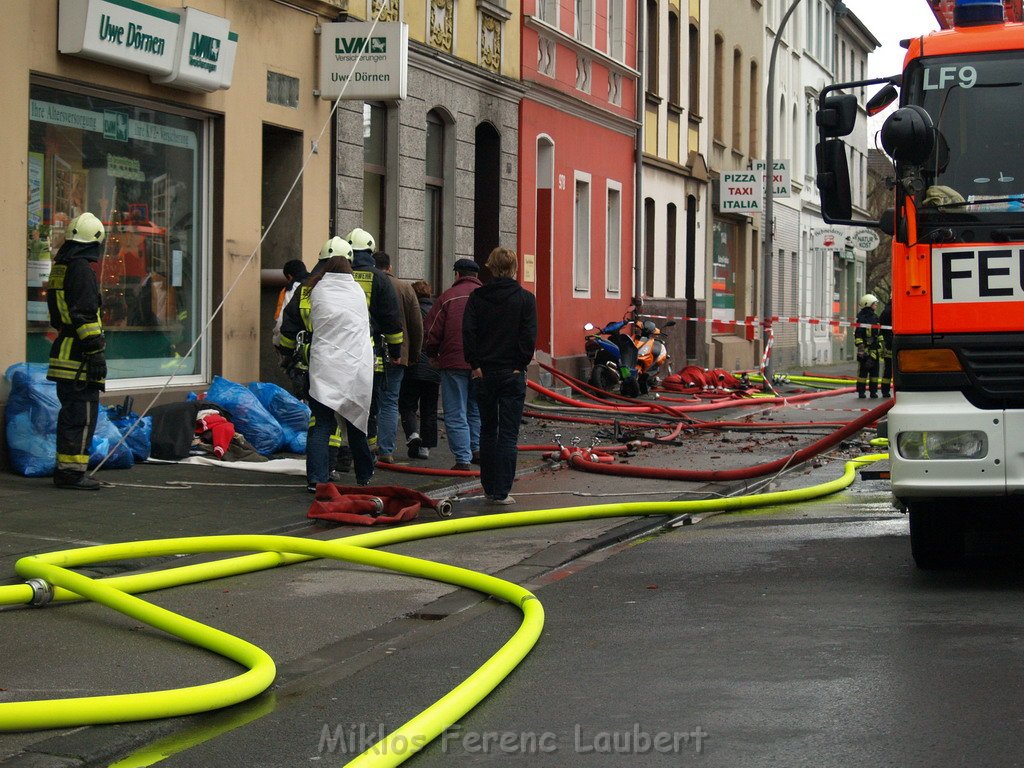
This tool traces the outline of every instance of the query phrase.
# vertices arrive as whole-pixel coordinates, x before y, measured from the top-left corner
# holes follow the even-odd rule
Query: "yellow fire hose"
[[[610,517],[726,511],[804,501],[835,493],[853,483],[857,466],[887,458],[887,454],[874,454],[847,461],[841,477],[809,488],[698,501],[621,503],[509,513],[443,521],[379,531],[328,541],[265,535],[235,535],[154,540],[80,548],[22,558],[14,566],[18,574],[34,582],[0,588],[0,605],[87,598],[237,662],[248,670],[234,678],[186,688],[107,696],[0,703],[0,730],[27,730],[172,717],[225,707],[257,696],[273,682],[276,667],[268,654],[249,642],[134,597],[135,593],[191,583],[322,557],[378,567],[471,589],[503,599],[519,608],[523,615],[519,629],[494,655],[449,693],[350,762],[349,766],[381,768],[401,764],[449,727],[490,693],[532,649],[543,627],[543,607],[531,592],[503,579],[453,566],[375,550],[385,545],[467,532]],[[238,551],[257,551],[248,555],[151,573],[94,580],[67,569],[127,558]]]

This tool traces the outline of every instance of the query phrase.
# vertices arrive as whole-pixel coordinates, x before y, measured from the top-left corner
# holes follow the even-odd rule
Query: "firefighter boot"
[[[332,454],[333,461],[331,465],[333,471],[343,474],[350,472],[353,464],[353,460],[351,450],[348,445],[343,445],[336,449],[336,455]]]
[[[53,477],[54,485],[58,488],[80,490],[99,490],[103,484],[88,475],[84,472],[56,469]]]

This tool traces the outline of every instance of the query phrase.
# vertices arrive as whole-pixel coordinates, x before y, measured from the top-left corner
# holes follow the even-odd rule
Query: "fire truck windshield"
[[[913,188],[919,213],[923,219],[947,224],[1008,222],[1020,226],[1024,219],[1024,147],[1020,139],[1024,116],[1024,59],[1018,51],[1001,53],[922,58],[909,68],[905,80],[907,103],[921,105],[930,115],[935,127],[935,150],[921,169],[921,182]]]

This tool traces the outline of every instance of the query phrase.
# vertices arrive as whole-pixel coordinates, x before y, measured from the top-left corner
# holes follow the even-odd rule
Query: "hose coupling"
[[[27,579],[26,583],[32,590],[33,595],[29,605],[36,607],[41,607],[51,602],[54,596],[54,590],[52,585],[48,582],[42,579],[37,578]]]
[[[374,496],[368,499],[373,503],[374,509],[370,514],[376,517],[381,515],[384,511],[384,504],[383,500],[379,497]]]

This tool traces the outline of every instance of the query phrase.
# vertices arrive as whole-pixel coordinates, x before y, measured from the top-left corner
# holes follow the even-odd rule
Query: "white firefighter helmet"
[[[354,228],[346,237],[347,242],[352,246],[353,250],[364,250],[375,251],[375,241],[372,235],[366,231],[360,228]]]
[[[336,255],[340,255],[350,260],[352,259],[353,251],[352,247],[345,240],[338,236],[334,236],[325,242],[320,252],[319,259],[321,260],[328,259]]]
[[[101,221],[90,212],[85,212],[73,219],[68,225],[68,239],[77,242],[84,243],[103,242],[105,235],[105,230]]]
[[[879,300],[874,294],[868,293],[861,297],[860,302],[860,308],[868,307],[874,304],[877,304]]]

